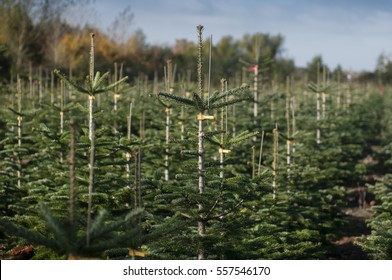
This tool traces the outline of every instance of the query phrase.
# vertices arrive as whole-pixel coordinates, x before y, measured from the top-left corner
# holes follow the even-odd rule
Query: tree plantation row
[[[374,85],[355,84],[349,81],[331,80],[325,68],[317,67],[315,83],[300,82],[289,77],[282,84],[267,78],[259,55],[241,78],[217,77],[211,69],[211,59],[204,59],[203,26],[197,26],[198,43],[196,49],[197,69],[179,69],[171,59],[152,81],[141,73],[133,82],[123,76],[123,64],[114,63],[112,72],[103,74],[95,69],[95,35],[90,35],[90,59],[86,78],[79,79],[56,69],[52,75],[43,77],[31,66],[29,78],[17,77],[1,87],[2,102],[0,124],[0,198],[2,258],[71,259],[89,258],[104,259],[324,259],[342,258],[333,253],[334,242],[343,236],[342,228],[347,227],[348,189],[355,187],[364,188],[376,174],[379,179],[368,186],[376,198],[359,205],[371,209],[368,221],[371,234],[357,238],[354,245],[365,251],[369,258],[382,259],[391,258],[392,247],[389,229],[391,224],[391,177],[388,173],[391,162],[392,115],[389,110],[392,99],[387,88],[382,95]],[[192,80],[189,71],[195,71],[196,81]]]

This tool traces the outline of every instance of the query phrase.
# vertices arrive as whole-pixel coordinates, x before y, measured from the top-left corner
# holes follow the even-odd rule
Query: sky
[[[222,36],[229,35],[239,39],[246,33],[251,34],[259,32],[274,35],[281,34],[284,38],[282,57],[294,59],[296,65],[303,68],[317,55],[322,55],[324,63],[334,69],[339,63],[345,70],[362,71],[374,71],[378,58],[381,53],[392,56],[392,0],[312,0],[210,0],[93,0],[94,9],[90,16],[77,16],[83,9],[74,12],[73,22],[81,24],[81,19],[106,31],[114,20],[128,5],[134,16],[132,23],[129,29],[130,34],[140,28],[146,36],[147,43],[171,45],[178,39],[184,38],[193,41],[197,40],[196,26],[200,24],[204,25],[204,37],[213,36],[213,42],[217,42]]]

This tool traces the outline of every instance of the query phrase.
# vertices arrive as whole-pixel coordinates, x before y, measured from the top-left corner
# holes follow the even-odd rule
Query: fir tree
[[[224,92],[216,92],[205,97],[203,86],[203,49],[202,36],[203,26],[197,26],[198,36],[198,66],[197,70],[198,78],[198,92],[193,94],[193,98],[191,99],[178,96],[168,93],[159,93],[159,98],[169,100],[184,106],[192,108],[197,112],[198,127],[197,134],[197,150],[187,154],[193,154],[197,155],[197,173],[198,189],[196,193],[189,181],[185,181],[186,187],[181,192],[181,199],[175,204],[184,204],[179,207],[177,212],[182,216],[197,223],[198,240],[197,251],[197,259],[204,259],[208,257],[207,246],[210,237],[214,238],[212,234],[207,237],[207,224],[213,221],[221,218],[233,211],[241,203],[238,201],[233,204],[233,199],[224,196],[231,192],[225,191],[223,186],[218,180],[216,184],[214,179],[207,183],[206,181],[210,176],[206,170],[206,158],[205,139],[220,146],[227,144],[233,144],[245,140],[254,134],[245,134],[232,141],[227,141],[220,143],[213,139],[213,136],[223,132],[206,132],[206,126],[207,120],[213,120],[215,117],[209,113],[221,108],[250,99],[247,86],[245,86]],[[177,175],[177,179],[194,178],[192,174]],[[226,201],[230,201],[231,207],[225,205]],[[221,208],[217,206],[222,203]],[[226,98],[233,97],[229,100]]]

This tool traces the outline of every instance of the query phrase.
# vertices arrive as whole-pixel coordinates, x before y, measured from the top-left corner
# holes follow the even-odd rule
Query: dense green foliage
[[[378,164],[377,169],[379,169],[379,177],[375,184],[369,186],[371,191],[374,192],[376,199],[376,205],[372,208],[373,216],[372,218],[368,219],[368,225],[371,230],[371,234],[359,240],[358,244],[364,248],[369,254],[372,259],[392,259],[392,245],[391,241],[392,225],[392,198],[391,171],[390,173],[392,149],[391,151],[392,121],[390,108],[392,100],[390,95],[388,95],[383,98],[383,104],[378,106],[382,113],[380,117],[380,143],[380,147],[377,153]]]

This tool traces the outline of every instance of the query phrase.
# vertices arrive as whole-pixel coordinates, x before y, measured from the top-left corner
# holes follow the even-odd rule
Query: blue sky
[[[176,39],[184,38],[195,41],[196,37],[195,25],[201,24],[205,26],[205,37],[213,34],[213,41],[217,42],[223,35],[231,35],[236,38],[241,38],[243,34],[260,32],[273,34],[280,34],[285,38],[283,56],[294,59],[297,66],[305,66],[315,55],[322,54],[325,63],[333,68],[340,64],[346,69],[351,69],[355,71],[365,70],[374,71],[377,58],[382,52],[392,56],[392,0],[332,0],[328,1],[316,0],[311,1],[299,0],[217,0],[211,1],[203,0],[95,0],[94,11],[90,16],[83,16],[85,20],[106,30],[117,16],[128,5],[135,16],[129,32],[141,29],[146,36],[148,43],[169,45],[174,43]],[[81,21],[76,12],[73,21]]]

